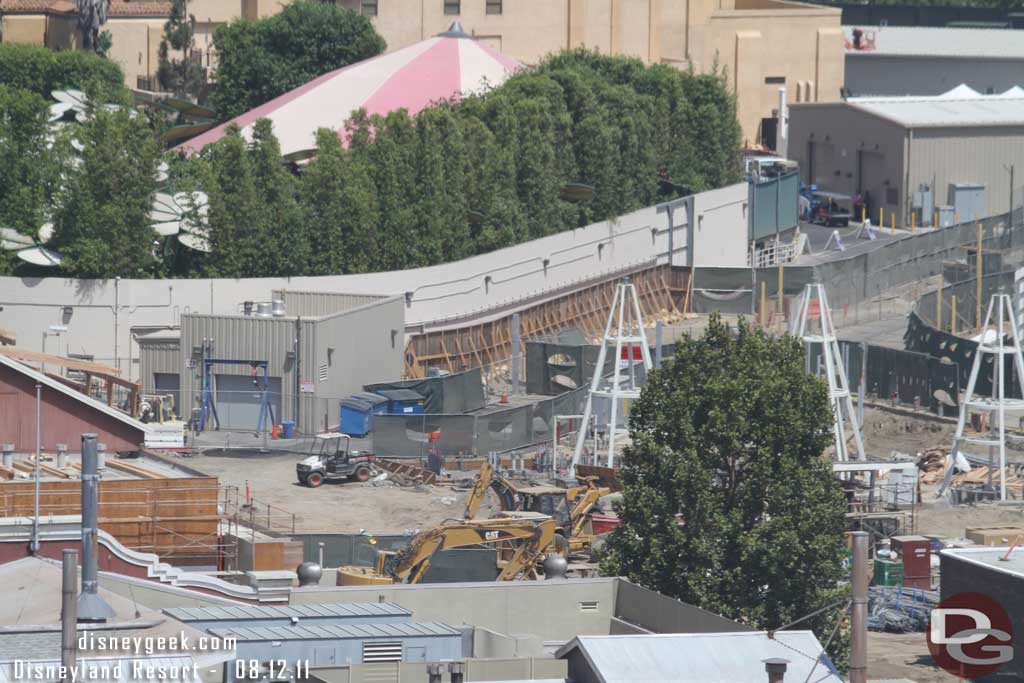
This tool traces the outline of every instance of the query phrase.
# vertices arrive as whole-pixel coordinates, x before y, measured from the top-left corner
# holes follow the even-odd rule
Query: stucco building
[[[456,19],[475,37],[506,55],[527,64],[537,63],[546,54],[581,45],[606,53],[636,56],[648,63],[664,63],[705,72],[719,67],[737,91],[739,118],[746,144],[758,145],[777,107],[779,87],[787,87],[789,102],[825,102],[838,100],[844,80],[844,49],[839,10],[784,0],[333,0],[338,4],[370,17],[392,51],[441,33]],[[169,1],[112,0],[108,29],[114,41],[110,56],[123,67],[129,87],[152,87],[158,64],[157,55]],[[4,40],[42,44],[59,50],[76,46],[74,3],[69,0],[2,0]],[[217,27],[237,17],[253,19],[275,14],[287,0],[191,0],[187,10],[197,18],[195,59],[210,67],[215,66],[212,37]]]

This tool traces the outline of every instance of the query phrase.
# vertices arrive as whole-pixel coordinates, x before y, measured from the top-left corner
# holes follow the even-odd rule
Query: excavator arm
[[[597,503],[600,498],[610,493],[610,488],[597,487],[595,483],[597,477],[588,477],[586,481],[586,488],[580,487],[581,491],[574,503],[570,515],[571,523],[570,538],[577,538],[582,534],[587,521],[587,517]]]
[[[461,547],[509,542],[515,546],[515,551],[502,570],[499,580],[508,580],[532,569],[538,557],[552,541],[555,531],[555,521],[549,518],[537,519],[511,517],[480,520],[453,521],[419,534],[403,549],[387,558],[382,569],[397,582],[417,583],[422,579],[435,553],[442,550]]]
[[[475,518],[489,488],[493,489],[498,498],[503,511],[517,510],[517,501],[515,489],[507,480],[495,473],[492,465],[485,461],[481,468],[468,497],[463,519],[470,520]]]

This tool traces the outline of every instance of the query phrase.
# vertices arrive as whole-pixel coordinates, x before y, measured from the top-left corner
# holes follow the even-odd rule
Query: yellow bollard
[[[861,221],[862,225],[866,220],[866,206],[862,206],[862,210]]]
[[[912,232],[913,234],[916,230],[916,212],[912,211],[911,216],[911,224]]]
[[[895,211],[891,211],[891,234],[895,235],[895,225],[896,221],[895,216]]]
[[[883,229],[884,227],[884,208],[880,207],[879,210],[879,229]]]
[[[938,228],[939,226],[939,214],[938,210],[935,210],[933,214],[933,228]]]

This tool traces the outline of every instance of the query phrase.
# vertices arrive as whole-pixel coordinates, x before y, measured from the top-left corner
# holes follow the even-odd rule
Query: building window
[[[444,0],[444,15],[459,15],[461,12],[461,0]]]
[[[502,4],[502,0],[486,0],[486,14],[500,15],[503,11]]]
[[[378,16],[378,0],[362,0],[361,5],[361,13],[365,16]]]
[[[786,76],[771,76],[764,79],[765,85],[784,85],[786,82]]]

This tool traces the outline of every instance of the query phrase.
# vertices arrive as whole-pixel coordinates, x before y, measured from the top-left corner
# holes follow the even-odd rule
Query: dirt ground
[[[296,480],[295,465],[301,456],[290,454],[270,453],[244,456],[202,455],[191,458],[188,464],[207,474],[218,477],[222,485],[236,485],[243,491],[247,480],[254,499],[296,514],[296,533],[356,533],[363,529],[379,534],[398,533],[435,526],[447,518],[461,518],[468,492],[454,490],[449,486],[398,487],[386,481],[378,483],[370,482],[327,483],[316,489],[300,486]]]

